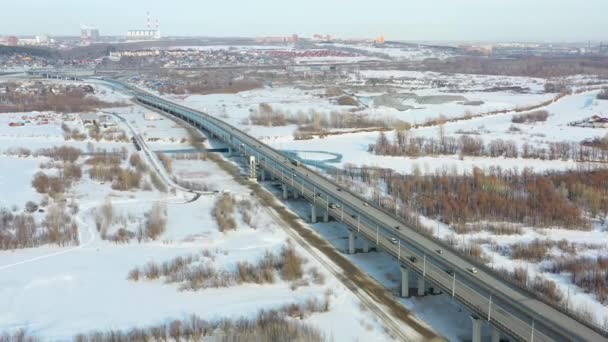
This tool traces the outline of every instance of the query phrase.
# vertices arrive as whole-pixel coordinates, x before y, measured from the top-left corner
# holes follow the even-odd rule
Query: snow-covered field
[[[176,257],[210,251],[214,268],[231,271],[240,260],[255,263],[266,251],[277,252],[286,244],[288,236],[281,222],[252,198],[247,188],[239,184],[209,160],[175,160],[172,173],[181,180],[198,181],[231,193],[238,199],[246,199],[254,203],[254,219],[251,226],[238,217],[236,231],[221,233],[211,213],[218,195],[203,195],[195,201],[190,201],[193,195],[179,191],[166,193],[155,191],[118,191],[110,189],[109,185],[90,179],[86,173],[72,188],[69,195],[79,203],[79,210],[75,217],[80,226],[79,236],[80,244],[76,246],[45,245],[37,248],[0,251],[0,331],[13,331],[24,328],[31,334],[47,340],[66,340],[79,333],[95,330],[122,329],[152,325],[171,319],[183,319],[194,313],[204,319],[215,320],[229,318],[253,317],[260,309],[271,309],[292,303],[302,303],[311,298],[322,299],[329,293],[330,311],[309,315],[304,321],[319,329],[326,336],[338,341],[392,341],[373,312],[365,310],[359,299],[304,249],[296,244],[296,252],[305,258],[305,272],[314,267],[319,268],[326,281],[319,284],[312,283],[293,289],[291,284],[282,280],[270,285],[249,284],[195,291],[180,291],[177,285],[165,284],[161,281],[144,281],[134,282],[127,280],[128,271],[151,261],[164,262]],[[108,232],[112,233],[122,227],[133,230],[145,220],[144,214],[157,202],[166,206],[168,220],[166,232],[157,240],[116,244],[102,239],[95,227],[95,210],[110,201],[116,221]],[[4,190],[0,199],[1,206],[10,208],[14,204],[22,208],[25,200],[38,201],[40,196],[31,187],[31,177],[44,157],[21,158],[1,155],[0,184]],[[148,121],[142,116],[146,111],[137,106],[110,110],[120,114],[147,139],[154,138],[151,149],[186,147],[182,140],[188,133],[167,119]],[[5,127],[10,114],[3,118],[1,135],[14,147],[46,147],[64,145],[59,122],[43,127],[29,125],[13,130]],[[91,142],[97,148],[114,148],[114,143],[89,139],[69,145],[81,147]],[[408,327],[402,327],[414,340],[418,334]],[[132,144],[124,144],[130,153],[135,151]],[[128,132],[128,127],[119,122],[119,126]]]
[[[538,147],[546,147],[553,142],[569,142],[578,143],[586,139],[601,138],[608,134],[605,128],[576,127],[568,124],[596,115],[608,117],[608,101],[596,100],[597,90],[568,95],[551,104],[538,108],[550,113],[546,121],[520,124],[511,122],[516,109],[539,104],[554,98],[556,94],[546,94],[543,90],[545,80],[522,77],[456,75],[387,70],[383,71],[362,71],[343,86],[343,90],[355,85],[366,87],[354,94],[360,99],[372,99],[386,91],[384,87],[392,87],[398,93],[415,93],[418,97],[444,95],[463,96],[468,101],[483,101],[481,105],[468,105],[455,101],[436,104],[420,104],[412,97],[401,102],[414,108],[404,111],[372,105],[361,111],[373,116],[398,118],[411,123],[421,122],[438,117],[459,118],[467,113],[474,114],[506,109],[507,113],[445,123],[440,130],[439,126],[415,128],[409,131],[410,136],[439,138],[440,134],[456,137],[466,134],[483,139],[487,143],[496,139],[512,140],[519,148],[525,143]],[[389,168],[402,173],[411,173],[416,170],[427,174],[442,171],[470,172],[474,167],[485,169],[496,167],[521,170],[528,167],[536,172],[572,170],[591,167],[605,168],[606,164],[598,163],[589,164],[566,160],[540,160],[536,159],[444,156],[402,157],[378,156],[368,152],[369,145],[375,143],[378,136],[378,132],[371,132],[334,135],[306,140],[294,140],[295,125],[279,127],[263,127],[250,125],[245,118],[262,102],[287,112],[308,111],[326,112],[343,109],[321,96],[324,92],[323,88],[303,91],[296,88],[278,87],[231,95],[190,96],[183,100],[185,105],[204,109],[256,136],[277,149],[301,151],[300,157],[313,160],[324,159],[328,156],[312,151],[322,151],[342,155],[341,162],[330,165],[339,167],[348,163]],[[608,321],[608,309],[592,295],[573,285],[567,275],[550,274],[544,270],[548,261],[538,263],[521,260],[513,260],[503,251],[518,243],[529,243],[537,238],[554,244],[564,239],[578,248],[577,257],[584,256],[594,257],[608,255],[608,233],[603,220],[594,221],[591,231],[571,231],[559,228],[545,229],[524,226],[520,235],[494,235],[486,231],[457,235],[457,241],[466,244],[480,240],[484,254],[491,260],[491,266],[512,270],[516,267],[527,269],[531,278],[538,274],[556,283],[563,294],[570,309],[591,312],[598,325]],[[379,255],[358,255],[349,258],[389,288],[398,284],[389,274],[395,274]],[[433,317],[441,317],[430,308],[438,298],[402,302],[446,337],[454,340],[464,333],[453,326],[434,325]],[[339,248],[344,248],[344,233],[321,226],[314,228]],[[455,235],[452,229],[434,219],[420,217],[424,224],[433,228],[434,233],[440,237]],[[586,86],[594,77],[568,77],[566,81],[576,87]],[[372,78],[390,79],[390,82],[379,82],[380,92],[365,83]],[[549,253],[550,257],[569,256],[554,246]],[[510,87],[519,87],[519,91],[505,90]],[[438,80],[444,83],[441,87],[436,87]]]

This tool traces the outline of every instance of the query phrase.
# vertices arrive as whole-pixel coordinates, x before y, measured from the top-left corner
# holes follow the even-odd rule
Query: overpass
[[[489,324],[492,330],[492,341],[499,341],[501,337],[517,341],[608,341],[607,333],[599,327],[576,317],[563,308],[550,305],[541,298],[505,279],[487,267],[465,257],[448,245],[409,226],[381,208],[352,193],[320,174],[291,159],[287,154],[277,151],[242,131],[208,114],[176,104],[120,82],[108,81],[118,87],[130,92],[139,103],[177,117],[223,141],[231,151],[249,157],[250,177],[257,178],[258,169],[262,181],[269,177],[283,183],[283,197],[288,198],[290,193],[295,197],[301,196],[310,202],[311,222],[315,223],[320,212],[323,219],[328,220],[330,216],[349,227],[348,253],[355,253],[355,241],[357,237],[363,239],[363,252],[368,251],[371,244],[396,258],[401,268],[401,296],[409,297],[409,277],[417,278],[417,295],[424,295],[428,292],[441,291],[455,299],[470,311],[473,324],[473,342],[480,342],[483,324]],[[474,267],[479,270],[475,273],[469,270]]]
[[[418,231],[386,212],[317,173],[294,161],[285,154],[277,151],[234,127],[208,114],[179,105],[136,89],[131,88],[136,101],[180,118],[226,143],[231,149],[250,158],[250,175],[255,176],[259,167],[262,180],[269,176],[284,183],[283,197],[288,197],[290,192],[297,196],[302,196],[311,203],[311,222],[317,221],[317,210],[349,226],[349,252],[354,253],[354,240],[358,236],[364,239],[364,251],[369,248],[370,243],[392,255],[398,260],[402,271],[402,296],[409,296],[408,280],[411,275],[418,279],[418,295],[424,295],[429,288],[438,289],[457,300],[473,313],[473,341],[480,341],[482,324],[484,320],[491,325],[493,340],[498,341],[501,335],[519,341],[607,341],[607,337],[601,328],[589,325],[568,315],[565,311],[548,304],[526,291],[510,284],[490,270],[466,258],[449,246]],[[475,274],[469,270],[474,267],[479,269]]]

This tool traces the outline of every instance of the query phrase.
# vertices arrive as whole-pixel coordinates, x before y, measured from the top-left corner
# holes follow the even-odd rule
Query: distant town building
[[[99,39],[100,38],[100,34],[98,29],[94,27],[85,26],[81,26],[81,40],[86,41],[95,41]]]
[[[381,35],[375,39],[375,44],[377,44],[381,45],[385,43],[385,39],[383,35]]]
[[[0,45],[15,46],[17,46],[19,41],[19,39],[15,36],[7,36],[3,37],[0,37]]]
[[[151,29],[148,29],[144,30],[129,30],[127,33],[127,40],[133,40],[131,41],[140,40],[157,40],[161,38],[161,35],[159,30]]]
[[[37,44],[40,45],[49,44],[47,43],[51,42],[51,41],[48,36],[49,35],[42,35],[37,35],[35,38]]]
[[[281,37],[280,36],[274,37],[257,37],[256,40],[257,43],[265,44],[270,43],[295,43],[299,41],[299,36],[295,34],[291,36]]]
[[[314,41],[321,42],[331,42],[335,40],[335,37],[331,35],[327,34],[329,35],[314,34],[312,37],[313,42]]]

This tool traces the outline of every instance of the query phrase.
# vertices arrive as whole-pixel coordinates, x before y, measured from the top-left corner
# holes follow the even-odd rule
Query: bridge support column
[[[369,251],[369,240],[365,239],[367,238],[362,238],[363,246],[363,253],[368,253]]]
[[[290,199],[289,198],[289,192],[288,188],[286,184],[283,184],[282,186],[283,192],[283,196],[282,196],[284,200]]]
[[[329,223],[329,214],[328,210],[324,210],[323,213],[323,222],[327,223],[328,221]]]
[[[265,169],[261,168],[260,173],[260,180],[263,181],[261,182],[266,181],[266,173]]]
[[[314,204],[310,204],[311,210],[311,223],[315,223],[317,222],[317,218],[316,207]]]
[[[420,296],[424,296],[426,292],[425,281],[424,277],[420,275],[418,275],[417,278],[417,295]]]
[[[401,273],[401,283],[400,294],[402,298],[408,298],[409,296],[409,269],[403,266],[400,267]]]
[[[249,156],[249,180],[252,181],[257,182],[257,178],[256,171],[257,167],[256,158],[253,156]]]
[[[299,194],[294,188],[293,195],[294,199],[297,200],[299,199]]]
[[[233,148],[229,146],[228,149],[228,157],[232,157],[233,155]]]
[[[356,235],[354,231],[350,230],[348,232],[348,254],[354,254],[355,252],[355,243]]]
[[[476,316],[471,316],[472,326],[472,342],[481,342],[482,326],[483,320],[480,318]]]
[[[500,342],[501,332],[495,327],[491,327],[491,342]]]

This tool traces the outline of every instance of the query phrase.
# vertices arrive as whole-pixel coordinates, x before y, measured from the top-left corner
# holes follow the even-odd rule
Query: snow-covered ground
[[[247,188],[239,184],[209,160],[179,161],[173,163],[174,174],[181,179],[202,182],[228,191],[238,199],[248,199],[254,203],[254,230],[237,215],[237,230],[221,234],[210,212],[219,195],[204,195],[191,203],[192,194],[151,191],[115,191],[105,184],[90,179],[86,173],[70,190],[70,195],[78,202],[80,210],[75,216],[80,226],[79,245],[62,247],[53,245],[10,251],[0,251],[0,331],[12,331],[22,328],[45,340],[66,340],[78,333],[92,330],[121,329],[150,325],[195,314],[204,319],[251,317],[261,309],[273,309],[291,303],[301,303],[311,298],[321,299],[330,291],[330,311],[313,314],[304,320],[321,330],[324,335],[340,341],[391,341],[381,323],[371,311],[365,310],[359,299],[304,249],[296,244],[296,252],[306,259],[304,270],[317,267],[325,277],[324,283],[301,286],[294,290],[289,283],[282,281],[269,285],[246,285],[196,291],[179,291],[178,286],[151,281],[127,281],[128,271],[151,261],[159,262],[208,250],[214,255],[213,266],[219,269],[233,270],[237,261],[256,262],[266,251],[277,252],[287,242],[288,236],[281,224],[251,197]],[[142,216],[156,203],[165,203],[168,215],[167,231],[157,240],[138,243],[136,239],[128,244],[117,244],[102,240],[95,228],[94,211],[108,201],[112,202],[116,219],[109,233],[121,227],[133,230],[146,219]],[[2,206],[10,207],[15,204],[22,208],[25,200],[38,200],[39,196],[31,187],[31,177],[43,158],[35,157],[22,158],[2,156],[0,160],[4,166],[0,171],[0,183],[4,190],[0,202]],[[148,121],[142,116],[146,111],[137,106],[110,110],[120,114],[146,138],[157,138],[150,148],[177,148],[187,146],[181,141],[188,133],[167,119]],[[13,147],[46,147],[63,145],[61,129],[55,123],[46,127],[24,126],[18,131],[5,129],[4,123],[1,132]],[[96,148],[112,148],[115,143],[87,140],[70,145],[77,146],[93,143]],[[418,338],[414,330],[402,327],[414,340]],[[130,153],[135,149],[127,144]],[[128,130],[122,122],[119,127]]]
[[[391,86],[399,92],[412,92],[419,96],[458,95],[465,97],[467,101],[484,101],[480,106],[469,106],[455,101],[439,104],[418,104],[414,98],[402,102],[416,108],[401,112],[391,108],[370,106],[362,111],[371,115],[395,117],[408,122],[421,122],[442,115],[449,118],[501,109],[512,110],[506,113],[447,123],[443,125],[442,132],[448,136],[458,137],[464,134],[482,138],[486,143],[496,139],[513,140],[519,147],[526,143],[539,147],[546,147],[548,143],[564,141],[578,143],[586,139],[607,136],[607,129],[569,126],[572,122],[589,118],[594,115],[608,116],[608,101],[596,100],[597,91],[590,91],[569,95],[540,109],[548,111],[550,116],[543,122],[520,124],[512,123],[514,109],[538,104],[554,98],[555,94],[543,93],[545,80],[522,77],[456,75],[399,71],[361,71],[359,75],[343,86],[346,90],[350,86],[372,78],[393,79]],[[323,159],[328,156],[310,151],[323,151],[343,155],[337,166],[348,164],[388,167],[404,174],[417,170],[428,174],[440,170],[468,172],[474,167],[485,169],[496,167],[522,170],[529,167],[537,172],[567,170],[583,167],[606,167],[606,165],[580,163],[570,160],[541,160],[517,158],[505,158],[442,156],[428,156],[416,158],[377,156],[368,152],[369,144],[376,143],[378,132],[343,134],[305,140],[294,140],[292,135],[297,126],[271,127],[252,126],[246,120],[251,110],[255,110],[260,103],[269,103],[275,108],[290,112],[315,110],[325,112],[342,109],[318,94],[324,93],[324,89],[302,91],[296,88],[279,87],[262,89],[233,95],[190,96],[183,100],[185,105],[201,108],[247,131],[277,149],[303,151],[300,156],[306,159]],[[567,300],[570,309],[585,309],[592,313],[599,324],[608,320],[608,309],[591,295],[573,285],[567,276],[550,274],[543,270],[546,264],[511,259],[504,251],[516,243],[529,243],[535,239],[548,240],[554,243],[564,239],[577,246],[579,256],[608,255],[608,232],[602,222],[594,222],[592,231],[571,231],[559,228],[545,229],[522,227],[522,235],[495,235],[485,232],[458,235],[458,241],[482,241],[482,247],[492,266],[511,270],[518,266],[528,269],[531,277],[537,274],[556,282]],[[404,305],[414,311],[440,333],[450,339],[462,338],[467,333],[454,326],[444,326],[433,320],[440,316],[430,308],[442,296],[421,300],[403,300]],[[398,285],[392,277],[396,272],[382,254],[366,255],[361,254],[349,258],[389,288]],[[315,229],[339,248],[345,248],[344,231],[316,224]],[[422,217],[422,221],[440,237],[454,235],[453,230],[436,220]],[[415,136],[439,138],[439,126],[411,129],[408,134]],[[569,77],[566,82],[581,87],[595,81],[594,77]],[[371,98],[383,94],[369,87],[355,94],[360,98]],[[445,308],[454,317],[463,316],[449,310],[458,310],[457,305],[449,304]],[[484,91],[489,88],[520,87],[521,91],[500,90]],[[439,80],[452,85],[437,88],[431,83]],[[558,256],[564,253],[553,247],[551,255]],[[466,91],[454,93],[454,88]],[[461,321],[460,327],[469,326]]]

